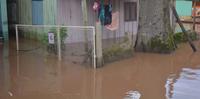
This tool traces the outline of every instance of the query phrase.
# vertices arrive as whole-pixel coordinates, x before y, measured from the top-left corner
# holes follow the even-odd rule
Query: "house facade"
[[[57,25],[78,26],[83,26],[83,19],[84,13],[82,7],[83,0],[16,0],[16,2],[11,5],[16,5],[16,9],[18,9],[14,12],[13,10],[14,16],[16,13],[16,17],[13,16],[11,19],[15,18],[17,24],[39,25]],[[137,33],[139,9],[139,0],[102,0],[104,3],[109,2],[111,3],[112,7],[112,13],[116,18],[117,19],[113,20],[116,25],[114,30],[110,29],[105,26],[103,26],[103,39],[105,39],[112,38],[115,34],[115,38],[117,37],[121,37],[125,35],[125,33],[131,33],[135,35]],[[87,25],[91,26],[95,26],[95,25],[98,20],[98,11],[94,11],[93,8],[94,2],[97,1],[100,3],[101,0],[91,0],[87,0],[87,21],[88,19]],[[74,34],[72,38],[69,42],[78,42],[83,40],[84,38],[80,37],[81,34],[84,34],[80,32],[82,31],[77,31],[81,33]],[[15,6],[9,6],[14,8],[10,8],[15,10]]]
[[[0,39],[4,38],[7,42],[8,39],[8,28],[7,13],[7,4],[6,0],[1,0],[0,3]]]
[[[177,11],[180,16],[191,16],[192,14],[192,1],[186,0],[176,0],[176,7]]]
[[[176,8],[178,15],[179,13],[180,18],[184,24],[185,29],[188,30],[192,30],[193,28],[193,24],[192,26],[193,21],[192,18],[192,14],[193,6],[192,8],[193,2],[189,0],[176,0]],[[178,24],[176,26],[175,32],[182,32],[182,31]],[[190,22],[191,23],[186,23],[186,22]]]

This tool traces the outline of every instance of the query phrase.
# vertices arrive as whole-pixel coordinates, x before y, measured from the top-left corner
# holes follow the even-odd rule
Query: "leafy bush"
[[[103,58],[105,63],[116,61],[118,60],[127,58],[133,55],[133,46],[131,45],[131,41],[128,36],[128,33],[125,33],[125,35],[122,41],[116,44],[114,44],[109,48],[103,50]]]
[[[51,53],[57,54],[57,29],[55,28],[51,28],[48,32],[48,33],[46,33],[42,36],[42,40],[43,44],[45,44],[47,48],[47,50],[50,54]],[[67,37],[68,37],[67,30],[66,28],[60,28],[60,33],[61,45],[61,49],[65,50],[63,49],[65,49],[65,45],[64,42]],[[54,39],[55,43],[53,44],[49,44],[48,39],[48,34],[49,33],[54,33]]]
[[[154,36],[150,41],[149,43],[150,47],[153,51],[159,52],[163,52],[166,53],[170,52],[175,49],[175,47],[173,35],[172,33],[169,33],[168,37],[166,38],[168,39],[163,39],[163,37],[159,35]]]
[[[174,35],[174,39],[176,43],[178,43],[187,42],[187,38],[184,34],[183,32],[178,32],[180,33],[175,33]],[[199,38],[197,33],[195,32],[193,32],[189,31],[188,35],[191,39],[191,40],[195,41],[193,40],[198,40]]]
[[[175,43],[177,44],[179,43],[186,42],[188,41],[186,35],[185,37],[184,33],[180,32],[178,33],[174,33],[176,34],[171,33],[170,32],[167,38],[168,39],[163,39],[163,37],[159,35],[157,35],[152,38],[149,43],[150,47],[153,51],[160,52],[169,52],[173,50],[175,50],[176,47],[174,46],[176,46]],[[198,36],[196,32],[189,32],[188,36],[194,41],[194,40],[198,40],[199,37]]]

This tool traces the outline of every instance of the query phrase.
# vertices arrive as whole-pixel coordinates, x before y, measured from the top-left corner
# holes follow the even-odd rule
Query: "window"
[[[135,2],[125,2],[124,5],[124,20],[127,21],[136,21],[137,19],[137,3]]]

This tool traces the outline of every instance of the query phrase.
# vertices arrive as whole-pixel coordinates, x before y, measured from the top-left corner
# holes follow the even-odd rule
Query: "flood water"
[[[134,55],[132,58],[120,61],[114,63],[108,64],[102,68],[95,70],[91,68],[71,63],[65,62],[67,61],[58,62],[56,58],[51,56],[45,57],[38,54],[34,52],[21,52],[17,54],[15,50],[14,44],[10,44],[10,45],[7,49],[5,45],[0,45],[0,99],[135,99],[131,97],[131,92],[137,91],[141,95],[141,99],[200,99],[200,51],[194,54],[188,44],[181,44],[176,52],[169,54],[136,53]],[[200,42],[195,42],[199,49],[200,47]],[[6,57],[7,54],[10,57]]]

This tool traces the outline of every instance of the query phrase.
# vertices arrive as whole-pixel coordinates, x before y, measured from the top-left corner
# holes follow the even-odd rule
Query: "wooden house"
[[[176,0],[176,8],[178,13],[181,18],[182,22],[183,22],[186,29],[187,30],[196,30],[194,31],[198,32],[200,31],[199,28],[199,24],[200,8],[200,1],[198,0]],[[181,28],[180,30],[179,26],[177,26],[176,31],[177,32],[181,32]]]
[[[121,55],[124,59],[124,52],[128,56],[132,55],[133,47],[135,43],[138,26],[139,10],[139,0],[8,0],[8,4],[9,30],[13,30],[13,33],[15,33],[15,27],[14,29],[15,24],[34,25],[53,25],[76,26],[92,26],[96,27],[99,22],[101,21],[102,26],[100,35],[102,34],[100,42],[102,42],[102,47],[95,49],[103,50],[102,55],[96,55],[104,58],[106,52],[108,58],[109,57],[114,58]],[[80,29],[75,29],[67,28],[68,37],[64,41],[64,43],[77,44],[81,46],[85,45],[83,43],[87,42],[85,38],[85,31]],[[28,27],[27,30],[30,33],[35,33],[35,31],[42,34],[47,34],[50,33],[46,31],[45,27],[38,29],[32,27]],[[92,38],[92,32],[89,30],[91,35],[86,38],[90,41]],[[71,51],[67,49],[66,53],[61,54],[66,54]],[[75,47],[72,51],[79,49]],[[85,50],[84,54],[87,53],[88,50]],[[114,54],[110,51],[114,50]],[[95,10],[95,6],[98,8]],[[26,27],[20,27],[22,29]],[[67,48],[73,48],[68,46]],[[72,53],[77,53],[76,51]],[[98,38],[98,36],[95,37]],[[101,51],[96,51],[99,52]],[[72,55],[74,54],[69,54]]]
[[[193,24],[192,15],[192,8],[193,10],[192,5],[192,1],[190,0],[176,0],[176,9],[180,17],[180,18],[184,24],[184,26],[186,29],[187,30],[192,30],[193,27],[192,22]],[[178,26],[178,23],[175,30],[175,32],[182,32],[181,28]]]
[[[58,25],[79,26],[83,26],[84,24],[83,20],[84,14],[82,7],[83,0],[16,0],[15,4],[12,4],[11,9],[16,9],[18,10],[12,12],[15,13],[10,15],[16,15],[16,17],[14,16],[9,19],[15,18],[17,22],[13,22],[15,25],[15,23],[19,24],[38,25]],[[115,38],[117,37],[121,37],[125,35],[125,33],[131,33],[135,35],[137,33],[139,9],[138,10],[139,0],[110,0],[112,7],[112,14],[116,14],[117,18],[115,23],[117,24],[116,29],[112,30],[109,29],[104,26],[103,31],[103,38],[105,39],[112,38],[115,34]],[[98,20],[98,16],[97,12],[93,10],[93,6],[95,1],[99,1],[100,3],[100,0],[87,0],[87,21],[88,19],[87,25],[91,26],[95,26],[95,25]],[[82,40],[84,38],[79,36],[84,33],[76,33],[76,35],[75,33],[70,41],[71,42],[78,42]],[[103,0],[106,4],[109,0]],[[16,7],[14,6],[12,5],[16,5]]]
[[[193,11],[192,15],[194,16],[195,13],[195,16],[200,16],[200,1],[198,1],[197,3],[196,1],[196,5],[194,1],[193,3],[192,10],[193,8],[192,12]],[[194,11],[194,9],[195,9],[195,10]]]
[[[0,0],[0,41],[3,37],[5,40],[8,40],[8,28],[7,13],[7,5],[6,0]]]
[[[176,9],[179,15],[182,16],[191,16],[192,14],[192,1],[186,0],[176,0]]]

